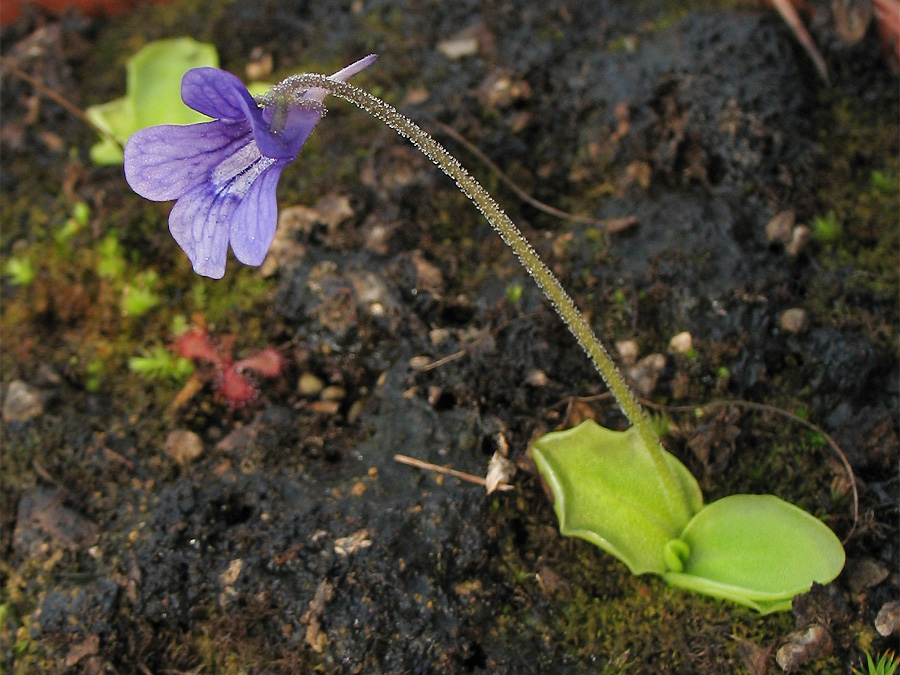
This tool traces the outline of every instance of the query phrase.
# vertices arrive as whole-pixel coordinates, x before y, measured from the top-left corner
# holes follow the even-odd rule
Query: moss
[[[885,102],[890,111],[877,110],[857,97],[824,94],[822,104],[824,109],[821,140],[828,160],[821,165],[817,212],[811,216],[814,223],[840,226],[840,237],[825,237],[812,255],[825,270],[815,277],[808,296],[819,319],[842,326],[863,328],[886,345],[891,341],[898,320],[896,290],[900,284],[900,270],[896,264],[900,253],[900,205],[896,196],[900,190],[898,156],[900,141],[894,120],[898,114],[897,101]]]

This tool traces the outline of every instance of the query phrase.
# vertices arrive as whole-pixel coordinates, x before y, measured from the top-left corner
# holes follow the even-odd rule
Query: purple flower
[[[293,161],[324,112],[325,91],[312,89],[279,99],[261,107],[236,76],[218,69],[206,67],[189,70],[182,79],[182,98],[187,105],[215,120],[186,126],[162,125],[136,131],[126,143],[124,165],[126,179],[134,191],[151,201],[177,200],[169,216],[169,230],[191,261],[197,274],[220,279],[224,274],[229,243],[237,259],[248,265],[261,266],[273,238],[277,222],[276,186],[283,168]],[[377,58],[371,55],[332,75],[342,82],[369,65]]]

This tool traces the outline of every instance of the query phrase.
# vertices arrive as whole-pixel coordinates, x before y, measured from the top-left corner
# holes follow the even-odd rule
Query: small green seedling
[[[97,164],[121,164],[123,160],[122,148],[130,135],[140,129],[159,124],[190,124],[210,119],[182,103],[180,83],[183,74],[192,68],[204,66],[218,67],[218,53],[213,45],[200,43],[188,38],[152,41],[127,61],[126,96],[103,104],[87,108],[86,115],[96,125],[110,136],[92,147],[90,152],[91,158]]]
[[[868,651],[865,652],[867,663],[867,669],[864,671],[854,668],[852,670],[860,675],[894,675],[900,665],[900,661],[894,652],[888,650],[882,654],[876,663]]]
[[[36,270],[30,257],[13,257],[8,259],[3,269],[5,274],[13,285],[20,286],[27,286],[33,281],[36,275]]]
[[[141,317],[160,304],[161,298],[153,289],[159,279],[156,271],[149,270],[136,275],[132,284],[128,284],[123,287],[120,302],[120,309],[123,316]]]
[[[189,359],[175,354],[161,346],[154,346],[146,355],[131,357],[128,362],[128,367],[130,371],[152,380],[170,380],[178,382],[185,380],[194,372],[195,368]]]
[[[842,228],[833,212],[830,212],[824,216],[814,216],[812,224],[812,231],[813,235],[818,241],[829,244],[838,241],[842,234]]]

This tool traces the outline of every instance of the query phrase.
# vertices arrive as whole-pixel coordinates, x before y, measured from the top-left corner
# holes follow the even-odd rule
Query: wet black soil
[[[872,32],[856,46],[842,43],[821,6],[812,26],[832,72],[827,88],[775,12],[744,5],[586,2],[404,2],[304,3],[247,1],[146,6],[114,19],[26,17],[3,30],[2,251],[5,261],[31,259],[35,277],[22,284],[7,270],[3,283],[2,627],[3,665],[11,672],[643,673],[780,672],[775,652],[814,624],[826,635],[795,661],[795,672],[848,673],[865,649],[877,654],[897,643],[876,630],[876,614],[898,597],[897,461],[898,97],[895,78]],[[92,130],[6,66],[13,65],[80,108],[123,95],[125,59],[148,40],[185,34],[217,45],[225,68],[242,75],[253,54],[272,55],[275,79],[302,70],[330,72],[372,51],[380,60],[357,80],[435,133],[490,189],[563,281],[608,344],[634,339],[642,356],[664,353],[667,363],[644,393],[666,424],[665,444],[699,476],[707,501],[736,492],[771,492],[813,511],[846,540],[848,567],[835,583],[795,602],[795,612],[767,617],[667,587],[657,578],[630,576],[624,566],[584,541],[564,539],[526,451],[530,438],[587,414],[616,429],[625,424],[580,350],[508,251],[446,178],[390,131],[338,101],[280,184],[279,199],[287,232],[265,274],[232,261],[222,282],[197,279],[165,229],[168,206],[144,202],[127,188],[119,167],[93,168],[86,159]],[[172,343],[174,325],[202,325],[237,358],[274,345],[288,364],[249,404],[235,408],[218,392],[214,372],[192,380],[147,378],[128,370],[129,358]],[[513,490],[486,496],[482,488],[394,462],[397,453],[483,476],[492,453],[505,447],[518,467]],[[437,123],[464,135],[535,199],[593,218],[637,220],[624,231],[555,218],[525,203]],[[738,403],[703,417],[674,408],[726,400],[763,403],[809,420],[839,443],[857,474],[861,508],[855,529],[849,481],[821,433]],[[812,232],[805,247],[771,239],[766,225],[784,210]],[[121,297],[150,286],[158,302],[141,316],[127,315]],[[203,448],[190,456],[168,434],[177,430],[195,433]],[[451,59],[440,43],[474,38],[474,53]],[[669,339],[685,330],[694,338],[688,354],[668,354]],[[119,272],[108,273],[110,245],[121,253]],[[783,320],[788,309],[804,310],[799,325]],[[80,227],[74,204],[90,207]]]

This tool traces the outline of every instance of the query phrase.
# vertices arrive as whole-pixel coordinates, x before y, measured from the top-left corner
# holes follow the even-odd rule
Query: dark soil
[[[876,613],[900,595],[898,539],[898,90],[873,30],[853,47],[837,38],[825,3],[814,3],[813,33],[828,61],[833,86],[824,85],[774,10],[709,3],[517,2],[197,2],[145,5],[113,19],[27,15],[3,29],[2,147],[3,385],[0,648],[8,672],[228,673],[647,673],[779,672],[775,652],[815,624],[825,636],[794,662],[801,673],[849,673],[866,649],[877,655],[898,641],[875,630]],[[265,275],[231,260],[224,281],[197,279],[165,228],[169,205],[147,203],[129,190],[118,167],[93,167],[86,158],[94,132],[18,74],[23,72],[80,109],[124,94],[124,60],[151,39],[185,35],[217,44],[224,68],[243,75],[254,50],[273,57],[272,81],[297,71],[331,72],[370,52],[379,52],[379,61],[354,82],[395,104],[442,140],[485,184],[535,245],[609,344],[635,339],[641,354],[666,353],[666,365],[645,393],[667,429],[663,442],[699,476],[707,500],[738,492],[772,492],[817,514],[844,539],[849,565],[834,583],[795,601],[795,612],[760,617],[736,606],[670,589],[658,578],[631,576],[623,565],[584,541],[560,538],[553,511],[526,452],[530,438],[587,414],[616,429],[625,424],[583,354],[510,253],[445,177],[400,138],[338,101],[279,185],[279,199],[288,232]],[[259,381],[256,400],[235,408],[218,392],[215,372],[156,380],[128,370],[129,358],[172,345],[174,329],[199,324],[237,358],[274,345],[289,364],[280,376]],[[394,462],[397,453],[483,476],[492,453],[506,446],[518,469],[513,490],[486,496],[480,487]],[[637,224],[619,232],[551,216],[523,202],[437,122],[466,137],[535,199],[601,219],[636,218]],[[860,502],[856,527],[849,481],[821,433],[740,402],[698,418],[693,407],[726,400],[762,403],[809,420],[839,443],[857,474]],[[801,251],[767,239],[766,224],[787,209],[813,233]],[[451,60],[437,45],[474,36],[477,53]],[[169,434],[176,430],[196,433],[203,450],[188,457]],[[694,338],[688,354],[667,354],[669,339],[684,330]],[[805,310],[806,326],[786,330],[781,315],[792,307]],[[35,276],[19,284],[8,263],[28,259]],[[126,298],[145,290],[156,300],[138,313]]]

